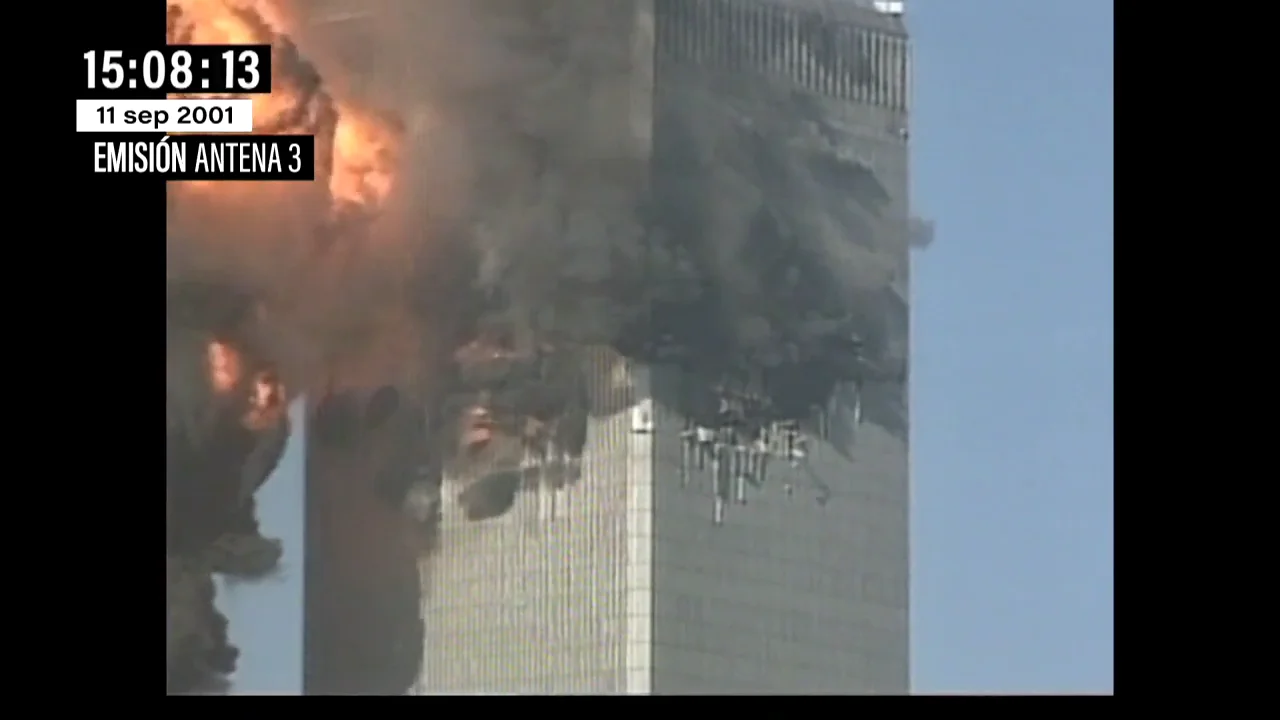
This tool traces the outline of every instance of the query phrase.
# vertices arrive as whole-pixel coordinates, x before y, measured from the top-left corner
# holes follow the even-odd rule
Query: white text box
[[[171,98],[147,100],[76,100],[77,132],[220,133],[247,133],[253,130],[252,99],[187,99]]]

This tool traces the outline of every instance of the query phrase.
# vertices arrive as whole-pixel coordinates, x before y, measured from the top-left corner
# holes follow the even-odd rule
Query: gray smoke
[[[355,83],[369,103],[422,128],[403,147],[396,196],[373,226],[333,227],[308,193],[227,219],[197,214],[191,245],[216,258],[211,264],[188,246],[182,276],[213,269],[238,274],[276,299],[293,371],[308,385],[335,356],[378,346],[374,329],[410,321],[416,342],[439,354],[440,335],[473,336],[478,326],[504,326],[507,340],[526,351],[545,337],[560,343],[613,345],[624,354],[651,361],[668,356],[709,375],[818,359],[827,334],[876,332],[853,316],[859,297],[885,286],[892,268],[869,247],[884,193],[869,170],[836,152],[817,110],[798,100],[779,103],[750,81],[719,90],[716,101],[670,102],[652,101],[641,70],[647,46],[633,0],[548,0],[529,2],[439,0],[430,4],[384,3],[374,25],[323,26],[300,33],[298,46],[314,52],[314,77],[353,75],[333,48],[369,43],[377,54],[367,82]],[[257,239],[228,244],[228,235]],[[317,234],[339,247],[327,250]]]
[[[893,258],[873,243],[888,196],[872,172],[857,159],[843,155],[819,108],[752,79],[717,76],[715,94],[668,81],[654,92],[652,35],[634,0],[440,0],[380,4],[376,15],[356,22],[306,24],[290,37],[275,32],[282,86],[301,88],[307,105],[335,108],[334,91],[406,128],[396,161],[395,193],[371,218],[336,220],[322,185],[249,192],[234,205],[182,194],[171,215],[170,274],[180,279],[226,276],[251,289],[266,308],[274,359],[289,387],[314,388],[318,394],[392,384],[429,409],[421,423],[436,435],[445,466],[484,445],[477,466],[509,466],[522,449],[551,442],[553,453],[580,453],[587,407],[583,359],[602,346],[642,363],[675,365],[694,380],[658,399],[697,419],[714,413],[712,394],[727,387],[764,398],[760,420],[803,418],[826,404],[837,385],[868,374],[866,359],[884,356],[894,329],[885,325]],[[902,370],[880,366],[873,371],[892,380]]]
[[[264,352],[258,320],[260,305],[250,296],[229,285],[182,282],[170,284],[167,299],[166,410],[166,531],[168,622],[167,686],[171,693],[224,691],[238,654],[227,638],[227,620],[215,607],[213,573],[256,579],[274,571],[283,552],[279,542],[260,535],[253,494],[266,481],[281,457],[289,431],[283,396],[274,367]]]
[[[409,456],[386,459],[375,480],[385,498],[429,526],[438,512],[440,488],[424,489],[422,479],[467,469],[479,480],[460,494],[476,519],[501,513],[521,480],[514,469],[531,447],[556,459],[581,455],[588,413],[618,411],[591,405],[585,371],[601,355],[679,367],[687,382],[659,393],[658,401],[699,419],[713,414],[717,389],[731,386],[764,398],[761,421],[804,418],[828,401],[838,384],[872,374],[900,384],[902,368],[866,364],[888,356],[896,298],[886,291],[895,268],[875,242],[888,194],[864,163],[842,154],[819,109],[802,97],[785,98],[753,81],[719,76],[716,96],[653,86],[651,26],[637,22],[637,0],[408,0],[378,3],[376,18],[301,27],[291,35],[289,67],[302,74],[312,99],[340,95],[392,118],[405,131],[396,161],[396,187],[376,216],[335,218],[323,185],[255,190],[215,201],[177,189],[170,216],[169,275],[174,283],[216,280],[243,289],[257,305],[261,352],[291,388],[304,388],[319,401],[312,426],[318,442],[337,448],[359,445],[361,433],[386,430],[434,439]],[[564,483],[576,478],[568,460],[559,460]]]

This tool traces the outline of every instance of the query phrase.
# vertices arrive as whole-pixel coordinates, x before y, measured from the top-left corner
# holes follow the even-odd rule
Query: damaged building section
[[[191,580],[170,584],[170,689],[192,691],[191,665],[225,681],[235,663],[207,573],[267,573],[282,549],[252,533],[252,497],[283,449],[285,388],[307,402],[306,692],[402,694],[410,689],[622,692],[659,684],[656,669],[638,680],[627,593],[666,551],[661,533],[679,517],[720,536],[684,551],[691,560],[733,541],[769,512],[795,526],[846,526],[860,498],[896,508],[904,490],[907,421],[906,42],[901,19],[866,8],[812,0],[466,0],[287,3],[275,0],[171,0],[171,37],[193,42],[271,42],[276,56],[273,95],[255,100],[255,112],[279,131],[316,132],[318,180],[313,187],[194,183],[175,186],[170,210],[169,271],[174,288],[209,287],[213,301],[170,297],[170,519],[201,506],[217,510],[170,532],[171,567],[190,569]],[[569,647],[590,637],[603,655],[506,662],[475,643],[529,654],[551,633]],[[590,590],[571,601],[553,584],[582,575]],[[568,607],[593,623],[590,632],[540,629],[568,623]],[[877,542],[897,558],[897,527]],[[832,676],[779,686],[812,689]],[[234,537],[237,561],[216,555]],[[504,666],[542,679],[502,676]]]
[[[648,82],[647,127],[628,139],[614,137],[618,151],[648,141],[644,188],[635,198],[636,240],[617,232],[574,241],[575,212],[590,217],[591,205],[566,207],[556,281],[507,321],[529,349],[545,338],[582,347],[579,379],[562,391],[586,397],[576,484],[562,488],[510,478],[499,495],[510,511],[477,524],[449,491],[442,498],[442,553],[424,567],[425,656],[420,692],[902,692],[906,686],[906,502],[908,263],[906,147],[907,47],[900,17],[838,3],[659,0],[640,9],[634,27],[611,36],[615,52],[646,36],[651,69],[622,72],[615,86]],[[794,588],[791,599],[753,599],[761,582]],[[828,600],[817,620],[797,608],[812,594]],[[818,559],[792,539],[802,534],[833,553]],[[511,263],[509,287],[529,287],[526,266]],[[490,442],[488,414],[477,413],[474,437]],[[804,658],[782,654],[783,642],[806,646]],[[861,667],[858,653],[877,653],[878,667]],[[559,163],[550,163],[541,181],[553,182]],[[525,457],[514,442],[507,464]],[[615,119],[615,132],[638,127]]]
[[[170,693],[210,692],[222,689],[235,667],[237,651],[228,641],[227,620],[215,606],[214,572],[246,580],[270,574],[281,558],[280,542],[261,536],[253,497],[281,459],[290,432],[284,391],[277,369],[263,352],[256,329],[259,306],[250,296],[228,285],[170,282],[167,304],[167,473],[168,685]]]
[[[724,466],[725,486],[716,496],[716,520],[733,499],[745,497],[744,483],[762,483],[770,459],[801,465],[812,442],[822,442],[847,455],[855,452],[858,428],[869,422],[905,443],[908,309],[905,296],[908,260],[905,232],[907,53],[900,20],[869,9],[799,2],[746,3],[658,1],[653,167],[654,243],[664,255],[684,258],[701,282],[676,302],[659,298],[639,336],[666,340],[630,353],[652,366],[677,366],[680,371],[655,389],[655,399],[683,417],[681,467]]]

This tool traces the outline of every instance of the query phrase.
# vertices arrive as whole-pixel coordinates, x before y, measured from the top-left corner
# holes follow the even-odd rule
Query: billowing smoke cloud
[[[854,310],[883,290],[893,270],[866,247],[885,197],[872,174],[834,152],[816,112],[754,98],[750,86],[739,89],[743,101],[776,108],[776,116],[717,109],[712,122],[693,123],[656,105],[640,70],[647,47],[632,0],[441,0],[353,4],[376,12],[365,18],[323,24],[326,3],[285,4],[271,0],[170,0],[170,39],[175,42],[271,42],[275,92],[255,99],[255,125],[262,132],[316,133],[318,180],[314,185],[189,183],[170,188],[168,274],[174,288],[204,288],[204,299],[170,302],[223,310],[235,320],[170,316],[170,446],[212,468],[200,482],[234,499],[199,539],[170,540],[170,555],[211,572],[229,563],[210,559],[224,536],[252,536],[252,481],[241,469],[253,459],[269,473],[280,425],[222,447],[210,443],[211,430],[188,416],[242,419],[247,411],[219,406],[209,387],[219,348],[255,362],[237,397],[250,403],[262,376],[320,399],[313,424],[316,441],[340,447],[366,429],[385,427],[433,442],[409,443],[420,455],[390,459],[376,481],[387,500],[428,522],[439,512],[439,475],[468,478],[458,497],[475,520],[502,513],[523,481],[517,469],[532,455],[557,467],[553,482],[573,482],[590,411],[584,368],[602,356],[679,366],[690,381],[658,398],[697,419],[716,415],[715,395],[730,386],[761,399],[757,422],[803,418],[827,402],[837,384],[864,373],[865,345],[882,344],[878,317]],[[198,608],[177,615],[204,620],[191,651],[175,661],[172,628],[170,667],[199,665],[226,674],[225,629],[216,615]],[[191,487],[193,462],[170,471],[169,487]],[[261,572],[262,542],[247,550],[249,571]],[[211,589],[184,595],[212,605]]]
[[[259,124],[334,138],[319,151],[328,188],[176,188],[170,269],[176,274],[228,274],[270,296],[285,328],[291,369],[310,380],[326,362],[385,363],[344,357],[357,344],[366,355],[390,326],[408,323],[419,345],[460,344],[440,334],[474,332],[474,325],[498,326],[527,352],[544,336],[562,342],[609,345],[647,360],[667,349],[714,374],[727,363],[771,365],[821,354],[815,343],[851,306],[858,288],[879,289],[890,270],[845,235],[855,216],[833,228],[813,226],[857,213],[809,207],[831,192],[812,192],[816,183],[840,184],[855,198],[876,182],[856,165],[814,147],[812,163],[796,165],[773,139],[795,109],[781,109],[776,124],[683,127],[678,119],[658,117],[666,147],[657,147],[661,192],[648,197],[649,147],[633,137],[632,62],[629,45],[634,9],[626,0],[599,3],[565,0],[529,3],[438,1],[426,6],[381,4],[379,20],[297,32],[316,47],[314,64],[303,59],[294,40],[263,17],[286,23],[282,7],[259,0],[178,1],[177,38],[212,41],[237,37],[200,31],[200,14],[188,7],[232,6],[253,39],[275,42],[278,91],[259,103]],[[360,99],[337,100],[320,79],[333,44],[359,44],[361,31],[380,65],[364,86]],[[395,96],[376,82],[401,67],[413,68],[395,81]]]
[[[272,571],[282,552],[278,542],[260,536],[254,514],[253,493],[277,464],[288,432],[285,388],[322,389],[333,385],[404,381],[411,386],[420,355],[411,291],[428,277],[415,271],[418,252],[425,249],[432,202],[396,190],[394,174],[405,152],[401,107],[340,98],[284,30],[291,22],[282,4],[244,0],[174,0],[168,5],[170,42],[269,43],[273,46],[273,93],[253,98],[257,132],[316,134],[318,183],[311,184],[187,183],[170,187],[168,249],[168,421],[169,691],[182,693],[224,690],[236,663],[225,620],[214,606],[213,572],[253,578]]]
[[[166,533],[169,614],[168,625],[168,687],[171,692],[217,691],[225,686],[225,676],[234,669],[236,652],[228,642],[226,620],[214,606],[213,572],[247,578],[260,577],[273,571],[281,555],[280,543],[260,535],[252,496],[275,468],[289,434],[283,387],[273,364],[264,353],[258,320],[261,307],[252,297],[224,285],[179,282],[170,284],[167,306],[166,450],[167,472]]]

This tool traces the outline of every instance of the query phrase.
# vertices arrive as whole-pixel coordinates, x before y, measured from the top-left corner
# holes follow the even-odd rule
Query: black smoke
[[[355,228],[335,222],[328,203],[291,195],[254,214],[172,216],[170,273],[188,283],[217,272],[241,282],[272,325],[275,346],[255,352],[277,363],[287,386],[303,389],[313,401],[312,434],[327,451],[355,456],[392,434],[397,448],[369,466],[367,479],[387,503],[420,522],[432,538],[442,502],[458,501],[477,522],[502,514],[530,481],[528,457],[540,459],[539,481],[575,483],[589,415],[622,410],[593,403],[588,390],[605,357],[672,369],[682,382],[655,388],[657,402],[709,425],[716,421],[717,397],[728,391],[753,397],[757,423],[808,419],[847,383],[872,383],[875,412],[892,433],[905,434],[904,365],[893,345],[905,331],[901,299],[889,291],[899,252],[881,233],[891,198],[868,165],[841,152],[838,132],[814,102],[749,80],[720,77],[716,92],[658,87],[650,109],[652,145],[638,148],[622,129],[632,120],[617,89],[629,82],[634,4],[628,0],[541,0],[534,2],[435,0],[398,6],[403,16],[381,27],[377,47],[413,73],[371,96],[406,118],[428,105],[433,123],[427,137],[408,140],[400,158],[396,194],[375,222]],[[271,36],[313,98],[322,97],[323,40],[293,41],[274,31]],[[210,537],[247,524],[248,504],[224,500],[198,539],[180,538],[211,572]],[[244,444],[220,452],[171,439],[171,447],[211,468],[251,457]],[[199,480],[206,493],[251,486],[227,472]],[[283,237],[307,249],[281,261],[266,251]],[[207,334],[225,326],[203,320],[177,323]],[[200,637],[219,638],[218,622],[207,619]],[[196,462],[170,473],[195,478]],[[192,360],[170,353],[171,370]],[[443,477],[466,478],[460,487],[447,488]],[[316,64],[303,61],[299,48],[316,53]]]
[[[224,691],[239,652],[229,643],[226,618],[216,609],[214,573],[253,580],[274,571],[283,552],[280,542],[260,534],[253,496],[271,474],[282,455],[289,432],[283,392],[257,332],[259,304],[249,295],[230,285],[178,281],[169,284],[167,330],[166,546],[168,593],[168,692],[177,694]],[[230,373],[227,386],[220,386],[213,378],[222,369]],[[224,368],[215,346],[230,354],[231,364]]]

